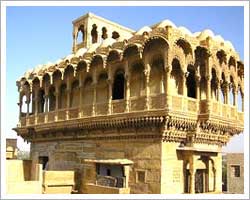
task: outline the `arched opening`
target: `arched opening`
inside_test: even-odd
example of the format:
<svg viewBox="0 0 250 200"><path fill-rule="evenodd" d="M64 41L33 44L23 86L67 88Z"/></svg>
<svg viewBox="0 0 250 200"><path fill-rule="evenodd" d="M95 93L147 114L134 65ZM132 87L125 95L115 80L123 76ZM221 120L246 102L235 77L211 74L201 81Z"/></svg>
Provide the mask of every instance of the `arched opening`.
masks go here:
<svg viewBox="0 0 250 200"><path fill-rule="evenodd" d="M107 32L107 31L106 27L103 27L102 30L102 39L104 39L104 40L108 37Z"/></svg>
<svg viewBox="0 0 250 200"><path fill-rule="evenodd" d="M91 77L87 77L84 82L83 93L83 104L86 105L91 105L93 102L93 92L92 79Z"/></svg>
<svg viewBox="0 0 250 200"><path fill-rule="evenodd" d="M99 75L96 93L96 102L99 103L104 103L108 102L108 83L107 81L108 77L107 73L102 73Z"/></svg>
<svg viewBox="0 0 250 200"><path fill-rule="evenodd" d="M221 83L221 98L219 98L223 101L221 102L225 104L226 102L226 81L224 72L222 72L221 79L222 80Z"/></svg>
<svg viewBox="0 0 250 200"><path fill-rule="evenodd" d="M218 85L217 80L216 70L213 68L212 67L212 72L211 87L211 99L212 99L216 100L217 96L217 83Z"/></svg>
<svg viewBox="0 0 250 200"><path fill-rule="evenodd" d="M113 33L112 31L112 38L114 39L118 39L120 36L118 32L114 31Z"/></svg>
<svg viewBox="0 0 250 200"><path fill-rule="evenodd" d="M38 93L38 113L42 113L45 111L45 107L44 109L45 105L45 93L44 89L40 89Z"/></svg>
<svg viewBox="0 0 250 200"><path fill-rule="evenodd" d="M59 98L59 109L63 109L66 108L67 104L67 90L66 92L67 87L65 83L62 83L60 87Z"/></svg>
<svg viewBox="0 0 250 200"><path fill-rule="evenodd" d="M37 96L36 92L38 92L40 86L40 82L38 78L35 78L32 82L32 88L33 86L32 91L33 95L32 93L32 99L31 97L32 101L32 113L36 113L36 110L39 108L36 108L36 101L38 101L38 99L36 99L35 93Z"/></svg>
<svg viewBox="0 0 250 200"><path fill-rule="evenodd" d="M22 98L22 107L21 111L22 113L26 113L27 111L27 105L26 101L27 103L27 99L26 95L23 95Z"/></svg>
<svg viewBox="0 0 250 200"><path fill-rule="evenodd" d="M150 74L150 79L149 83L150 95L152 95L164 93L164 60L160 57L153 59L153 61L151 65Z"/></svg>
<svg viewBox="0 0 250 200"><path fill-rule="evenodd" d="M230 70L230 67L233 67L236 72L236 59L235 61L234 57L231 56L229 59L228 66Z"/></svg>
<svg viewBox="0 0 250 200"><path fill-rule="evenodd" d="M120 70L118 70L115 74L115 76L113 86L112 99L115 100L120 99L124 99L125 82L124 73L124 71Z"/></svg>
<svg viewBox="0 0 250 200"><path fill-rule="evenodd" d="M136 64L132 65L130 72L131 75L130 80L130 97L138 97L142 95L145 89L145 80L143 70L144 68L143 64L139 62L140 63L134 63Z"/></svg>
<svg viewBox="0 0 250 200"><path fill-rule="evenodd" d="M187 41L183 39L179 39L176 43L178 46L182 48L185 55L187 56L189 54L193 55L192 54L192 50L191 46Z"/></svg>
<svg viewBox="0 0 250 200"><path fill-rule="evenodd" d="M243 112L244 110L244 106L243 108L244 102L243 103L244 99L243 101L243 95L240 85L238 86L239 90L238 88L237 101L237 108L239 112Z"/></svg>
<svg viewBox="0 0 250 200"><path fill-rule="evenodd" d="M55 87L53 86L52 85L49 89L48 103L49 107L49 112L56 110L55 109L55 103L56 99L55 94Z"/></svg>
<svg viewBox="0 0 250 200"><path fill-rule="evenodd" d="M181 67L179 61L180 60L174 59L173 58L172 65L172 69L170 79L171 77L171 83L173 83L173 87L171 87L171 93L173 94L177 94L182 95L183 87L182 89L183 76L182 78L183 73L181 69Z"/></svg>
<svg viewBox="0 0 250 200"><path fill-rule="evenodd" d="M70 102L70 107L78 107L79 105L79 82L80 81L76 80L72 83L71 89Z"/></svg>
<svg viewBox="0 0 250 200"><path fill-rule="evenodd" d="M219 61L219 62L221 66L223 62L224 63L226 64L227 63L227 59L226 56L227 58L225 51L223 50L221 50L216 53L217 58Z"/></svg>
<svg viewBox="0 0 250 200"><path fill-rule="evenodd" d="M196 86L197 88L196 84L195 75L195 70L193 66L189 65L187 68L188 75L186 79L187 92L187 96L193 98L197 98L196 91Z"/></svg>
<svg viewBox="0 0 250 200"><path fill-rule="evenodd" d="M84 42L85 37L84 30L84 25L80 25L79 29L78 27L77 38L77 42L78 44Z"/></svg>
<svg viewBox="0 0 250 200"><path fill-rule="evenodd" d="M92 40L92 44L97 43L98 37L97 26L98 25L94 24L93 23L91 32Z"/></svg>
<svg viewBox="0 0 250 200"><path fill-rule="evenodd" d="M230 80L229 91L229 99L230 103L229 101L230 105L235 105L234 96L234 83L233 78L234 77L230 76Z"/></svg>

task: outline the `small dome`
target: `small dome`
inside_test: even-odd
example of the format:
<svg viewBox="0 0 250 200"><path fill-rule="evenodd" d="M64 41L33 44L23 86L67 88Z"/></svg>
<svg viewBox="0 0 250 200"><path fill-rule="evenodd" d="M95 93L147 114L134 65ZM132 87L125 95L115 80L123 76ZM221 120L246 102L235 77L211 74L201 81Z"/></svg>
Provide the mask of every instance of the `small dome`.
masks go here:
<svg viewBox="0 0 250 200"><path fill-rule="evenodd" d="M145 26L142 28L138 31L137 31L135 35L141 35L145 32L149 32L148 33L152 31L152 29L150 27L146 26Z"/></svg>
<svg viewBox="0 0 250 200"><path fill-rule="evenodd" d="M100 48L102 48L110 46L115 42L116 42L116 40L112 38L108 38L104 40L103 40L100 46Z"/></svg>
<svg viewBox="0 0 250 200"><path fill-rule="evenodd" d="M181 26L177 28L183 33L191 36L193 34L185 27Z"/></svg>
<svg viewBox="0 0 250 200"><path fill-rule="evenodd" d="M214 38L215 41L220 42L224 42L224 40L221 35L216 35Z"/></svg>
<svg viewBox="0 0 250 200"><path fill-rule="evenodd" d="M204 30L203 33L202 31L198 37L200 40L204 40L208 37L212 37L213 38L214 37L214 33L209 29Z"/></svg>
<svg viewBox="0 0 250 200"><path fill-rule="evenodd" d="M162 28L167 27L165 26L170 26L176 28L176 26L172 21L168 20L163 20L163 21L157 24L156 25L157 28L161 27Z"/></svg>
<svg viewBox="0 0 250 200"><path fill-rule="evenodd" d="M82 48L78 49L78 50L75 55L78 57L83 55L87 50L86 48Z"/></svg>
<svg viewBox="0 0 250 200"><path fill-rule="evenodd" d="M230 49L234 50L234 47L230 41L225 41L225 46Z"/></svg>

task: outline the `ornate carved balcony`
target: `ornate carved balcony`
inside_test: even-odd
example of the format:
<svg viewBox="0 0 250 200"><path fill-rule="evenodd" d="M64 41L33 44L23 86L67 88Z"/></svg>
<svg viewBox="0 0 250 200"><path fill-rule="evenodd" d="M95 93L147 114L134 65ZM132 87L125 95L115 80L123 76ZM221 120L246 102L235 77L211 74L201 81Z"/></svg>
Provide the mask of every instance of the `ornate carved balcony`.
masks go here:
<svg viewBox="0 0 250 200"><path fill-rule="evenodd" d="M229 122L236 122L238 125L243 127L244 121L244 113L238 111L236 107L226 104L221 103L215 100L208 101L206 100L199 100L191 98L179 95L175 96L171 96L171 103L172 107L169 111L169 115L189 116L195 118L201 118L205 120L221 120ZM21 127L32 126L49 123L55 122L66 121L71 119L84 118L88 119L89 118L103 116L114 116L117 114L121 114L125 113L126 106L126 102L123 98L122 100L113 100L111 104L111 112L109 115L109 103L96 103L93 107L93 104L85 105L78 107L66 109L60 109L57 111L53 111L46 113L39 113L36 115L30 115L27 117L24 112L20 120ZM137 98L131 97L129 103L129 111L131 114L135 112L142 114L152 112L155 116L155 111L164 111L166 103L166 94L158 94L160 95L149 96L149 110L146 110L146 96L137 97Z"/></svg>

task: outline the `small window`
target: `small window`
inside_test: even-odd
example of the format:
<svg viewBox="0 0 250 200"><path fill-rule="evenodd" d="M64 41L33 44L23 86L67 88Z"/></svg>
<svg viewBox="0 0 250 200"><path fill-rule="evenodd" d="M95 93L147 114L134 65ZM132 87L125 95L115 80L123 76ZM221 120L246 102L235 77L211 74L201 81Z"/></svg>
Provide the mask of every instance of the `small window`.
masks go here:
<svg viewBox="0 0 250 200"><path fill-rule="evenodd" d="M137 178L137 182L144 183L145 183L145 178L146 180L145 176L146 178L146 172L144 171L137 171L136 178Z"/></svg>
<svg viewBox="0 0 250 200"><path fill-rule="evenodd" d="M240 166L238 165L232 165L231 168L231 173L232 177L240 177Z"/></svg>

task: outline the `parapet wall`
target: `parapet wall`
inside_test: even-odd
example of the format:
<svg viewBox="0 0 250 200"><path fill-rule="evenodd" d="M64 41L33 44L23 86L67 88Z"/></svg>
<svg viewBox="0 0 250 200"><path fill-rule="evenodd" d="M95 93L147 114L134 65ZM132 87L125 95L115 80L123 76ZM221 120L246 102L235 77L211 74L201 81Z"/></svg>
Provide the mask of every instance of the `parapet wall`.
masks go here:
<svg viewBox="0 0 250 200"><path fill-rule="evenodd" d="M42 166L38 164L36 165L35 170L35 171L31 170L32 163L31 160L6 160L6 193L9 194L42 194L42 175L41 177L42 170ZM35 173L39 174L37 180L32 180L31 182L31 173Z"/></svg>

